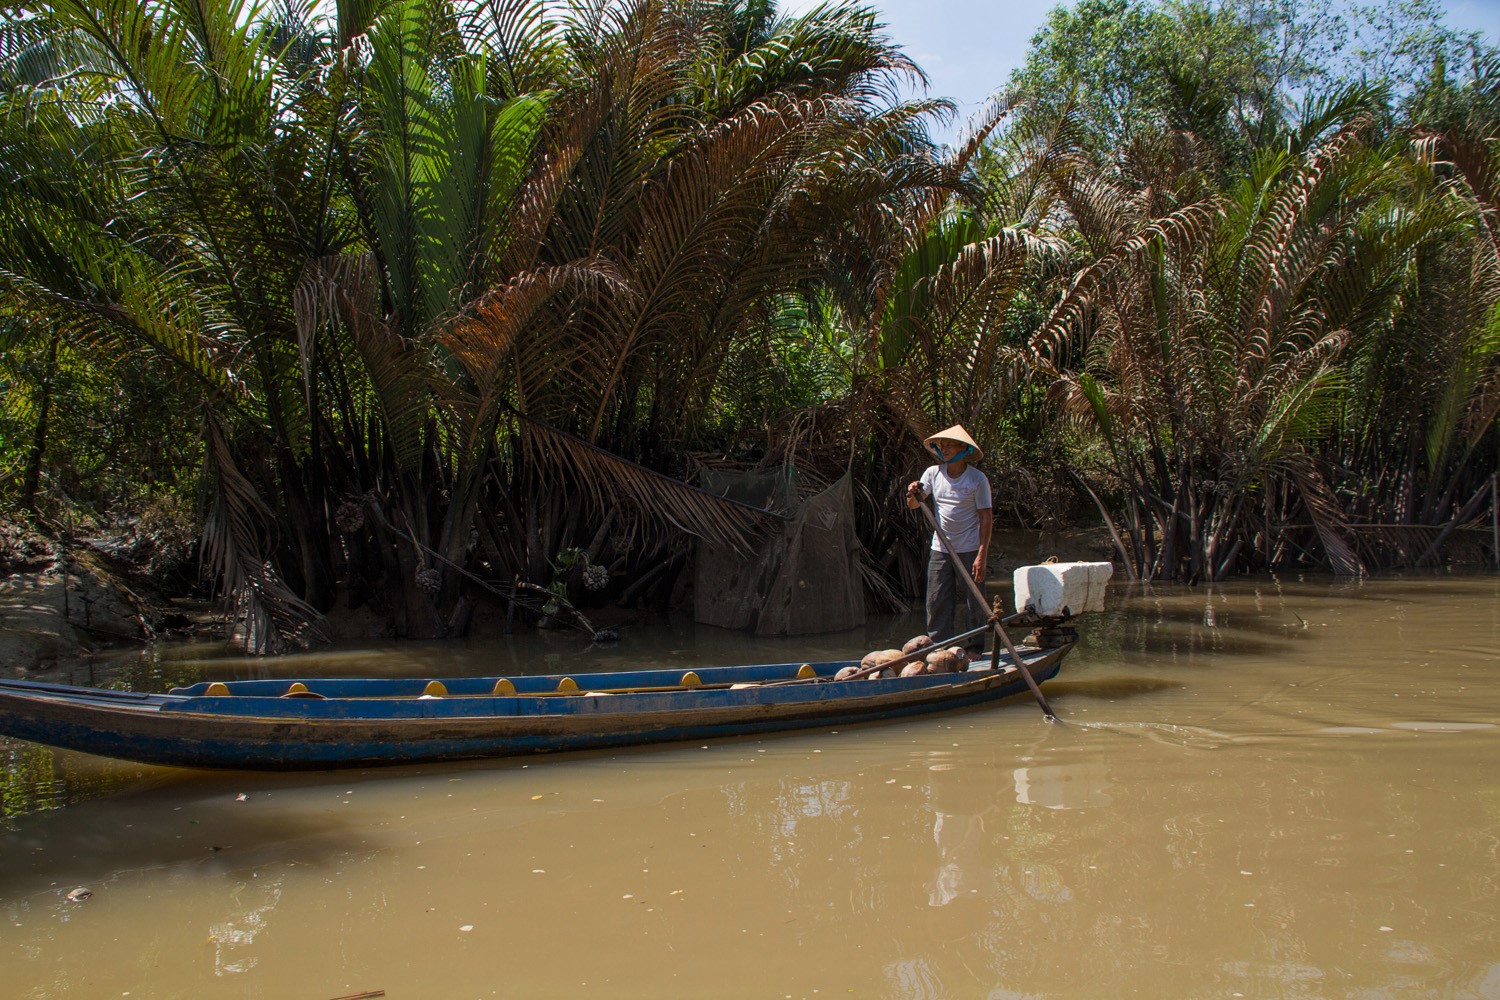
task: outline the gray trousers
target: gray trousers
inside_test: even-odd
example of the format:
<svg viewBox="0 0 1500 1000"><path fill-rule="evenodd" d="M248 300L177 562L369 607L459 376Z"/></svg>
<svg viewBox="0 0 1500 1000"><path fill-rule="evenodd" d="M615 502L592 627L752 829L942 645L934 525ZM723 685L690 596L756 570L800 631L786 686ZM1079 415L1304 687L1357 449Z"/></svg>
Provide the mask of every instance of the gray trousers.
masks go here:
<svg viewBox="0 0 1500 1000"><path fill-rule="evenodd" d="M930 551L927 575L926 619L927 632L936 643L962 631L980 626L988 619L989 609L972 594L945 551ZM967 607L969 624L962 628L955 628L955 612L961 604ZM959 560L968 572L977 556L977 551L958 553ZM975 648L983 648L983 635L966 641L965 645Z"/></svg>

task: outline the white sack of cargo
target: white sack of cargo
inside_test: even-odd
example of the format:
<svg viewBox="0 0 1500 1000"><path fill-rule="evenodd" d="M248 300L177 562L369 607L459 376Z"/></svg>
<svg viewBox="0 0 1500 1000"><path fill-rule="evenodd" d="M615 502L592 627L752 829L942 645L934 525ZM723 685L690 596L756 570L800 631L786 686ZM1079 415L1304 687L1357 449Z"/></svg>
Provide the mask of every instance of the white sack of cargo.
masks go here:
<svg viewBox="0 0 1500 1000"><path fill-rule="evenodd" d="M1029 610L1044 617L1075 615L1104 610L1104 595L1114 567L1108 562L1067 562L1018 567L1013 574L1015 608L1019 611Z"/></svg>

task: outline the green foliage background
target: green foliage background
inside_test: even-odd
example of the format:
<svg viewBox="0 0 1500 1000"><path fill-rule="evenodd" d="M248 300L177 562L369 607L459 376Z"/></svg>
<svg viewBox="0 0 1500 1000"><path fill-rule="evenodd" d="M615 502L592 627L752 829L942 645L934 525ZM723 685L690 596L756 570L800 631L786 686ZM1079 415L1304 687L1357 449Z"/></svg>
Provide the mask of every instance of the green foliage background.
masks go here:
<svg viewBox="0 0 1500 1000"><path fill-rule="evenodd" d="M204 573L264 650L311 639L335 602L369 603L411 637L461 634L474 600L518 578L546 584L565 549L610 569L620 598L664 602L693 537L749 551L767 518L692 488L695 468L793 468L808 491L852 471L871 586L913 590L920 539L896 500L931 430L961 421L985 443L1001 507L1036 525L1103 518L1129 573L1196 580L1298 565L1344 572L1440 563L1493 498L1500 339L1500 57L1481 39L1449 32L1426 0L1344 10L1284 3L1089 0L1052 12L1021 71L952 148L929 139L950 103L899 96L923 76L868 9L842 2L785 18L768 1L583 0L561 7L522 0L400 0L332 5L52 0L0 16L0 160L13 183L0 188L0 494L12 516L101 527L150 517L194 533Z"/></svg>

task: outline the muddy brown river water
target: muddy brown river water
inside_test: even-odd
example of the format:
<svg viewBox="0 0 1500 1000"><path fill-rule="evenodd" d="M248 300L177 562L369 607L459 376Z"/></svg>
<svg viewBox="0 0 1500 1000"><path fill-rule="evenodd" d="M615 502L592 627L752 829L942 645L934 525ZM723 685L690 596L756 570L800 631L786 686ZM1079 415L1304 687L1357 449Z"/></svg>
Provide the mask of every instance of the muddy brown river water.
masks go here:
<svg viewBox="0 0 1500 1000"><path fill-rule="evenodd" d="M332 998L382 989L390 1000L485 997L1083 997L1500 998L1500 581L1469 578L1338 583L1258 581L1211 589L1114 589L1111 611L1083 624L1084 641L1047 691L1064 724L1047 726L1030 700L901 722L763 738L461 765L283 776L183 772L121 764L1 740L6 817L0 827L0 996L8 998ZM722 663L854 655L911 633L913 622L884 619L858 633L771 642L690 626L631 629L617 648L588 650L575 636L528 636L482 646L347 650L254 667L288 673L432 675L557 668L577 655L593 666ZM203 662L192 652L139 666L142 684L252 668L234 661Z"/></svg>

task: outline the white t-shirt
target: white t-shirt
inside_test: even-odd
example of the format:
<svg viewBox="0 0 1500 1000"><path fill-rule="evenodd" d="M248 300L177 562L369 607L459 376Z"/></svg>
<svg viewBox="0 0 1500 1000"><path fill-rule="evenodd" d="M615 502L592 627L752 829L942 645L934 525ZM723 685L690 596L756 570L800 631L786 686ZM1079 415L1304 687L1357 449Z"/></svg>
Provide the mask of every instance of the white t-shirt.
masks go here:
<svg viewBox="0 0 1500 1000"><path fill-rule="evenodd" d="M963 473L955 478L949 476L945 466L934 465L926 469L920 478L924 492L932 498L937 521L955 552L964 553L977 551L980 547L980 523L978 510L992 508L992 495L988 478L974 466L967 465ZM942 544L935 533L930 546L935 551L942 551Z"/></svg>

